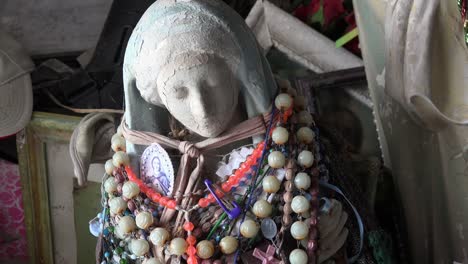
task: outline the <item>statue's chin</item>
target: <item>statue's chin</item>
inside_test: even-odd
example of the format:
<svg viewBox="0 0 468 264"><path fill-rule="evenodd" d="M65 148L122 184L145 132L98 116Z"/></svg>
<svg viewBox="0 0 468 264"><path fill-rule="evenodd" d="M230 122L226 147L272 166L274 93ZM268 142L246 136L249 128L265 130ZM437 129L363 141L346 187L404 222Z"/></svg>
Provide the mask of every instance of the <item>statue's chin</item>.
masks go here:
<svg viewBox="0 0 468 264"><path fill-rule="evenodd" d="M183 125L191 131L203 137L208 138L217 137L226 130L229 126L232 117L232 113L228 113L221 115L213 115L205 118L194 115L177 116L178 112L174 112L174 117Z"/></svg>
<svg viewBox="0 0 468 264"><path fill-rule="evenodd" d="M195 120L192 120L192 122L181 122L183 124L190 130L195 133L203 137L210 138L215 137L219 135L227 128L228 124L228 123L225 124L224 122L220 123L213 120L205 120L198 122L193 122Z"/></svg>
<svg viewBox="0 0 468 264"><path fill-rule="evenodd" d="M203 137L210 138L215 137L219 135L224 131L223 127L213 127L211 128L201 128L193 129L192 131L199 135Z"/></svg>

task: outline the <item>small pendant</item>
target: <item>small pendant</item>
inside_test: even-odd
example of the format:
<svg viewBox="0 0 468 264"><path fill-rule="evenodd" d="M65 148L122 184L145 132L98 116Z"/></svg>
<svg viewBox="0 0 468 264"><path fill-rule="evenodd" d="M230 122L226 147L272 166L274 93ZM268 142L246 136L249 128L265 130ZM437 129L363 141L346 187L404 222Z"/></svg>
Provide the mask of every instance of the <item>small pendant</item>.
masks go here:
<svg viewBox="0 0 468 264"><path fill-rule="evenodd" d="M270 218L266 218L262 220L261 225L261 230L264 237L270 240L271 240L276 236L277 232L277 227L275 222Z"/></svg>
<svg viewBox="0 0 468 264"><path fill-rule="evenodd" d="M92 235L96 237L100 237L99 236L102 231L102 222L100 218L98 217L96 217L89 221L89 230Z"/></svg>
<svg viewBox="0 0 468 264"><path fill-rule="evenodd" d="M174 170L171 159L166 151L157 143L153 143L153 144L146 148L141 157L140 167L141 179L149 186L155 190L166 196L170 195L173 191L174 185Z"/></svg>

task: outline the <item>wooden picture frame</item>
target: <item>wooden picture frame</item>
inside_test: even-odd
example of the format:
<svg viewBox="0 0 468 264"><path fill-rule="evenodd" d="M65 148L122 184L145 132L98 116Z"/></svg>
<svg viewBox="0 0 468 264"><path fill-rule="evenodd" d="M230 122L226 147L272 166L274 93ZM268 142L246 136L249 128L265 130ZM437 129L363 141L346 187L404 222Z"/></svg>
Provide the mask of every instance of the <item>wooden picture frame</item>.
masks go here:
<svg viewBox="0 0 468 264"><path fill-rule="evenodd" d="M63 264L88 263L90 259L94 259L94 254L89 252L95 247L95 239L88 231L88 221L99 213L100 185L98 181L103 177L103 165L91 167L89 175L94 174L94 182L90 181L85 188L75 188L73 166L68 150L69 141L74 129L80 123L80 117L40 112L34 112L31 121L25 129L17 135L17 146L23 196L25 219L28 247L29 263L52 264Z"/></svg>

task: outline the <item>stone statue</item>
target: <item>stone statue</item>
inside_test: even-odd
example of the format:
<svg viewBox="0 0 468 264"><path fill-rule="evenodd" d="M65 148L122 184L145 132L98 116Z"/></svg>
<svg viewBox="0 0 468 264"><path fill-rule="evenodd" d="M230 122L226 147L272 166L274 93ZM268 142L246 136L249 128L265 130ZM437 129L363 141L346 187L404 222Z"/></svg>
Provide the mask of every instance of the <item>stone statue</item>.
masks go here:
<svg viewBox="0 0 468 264"><path fill-rule="evenodd" d="M277 91L272 72L254 36L241 17L220 0L158 0L147 10L132 33L127 45L123 70L126 108L125 119L130 130L146 131L166 135L170 132L170 118L174 118L194 135L194 141L215 137L244 120L267 112ZM131 160L131 167L140 167L139 159L146 147L133 144L127 141L126 148ZM342 231L343 225L338 223L339 217L334 226L330 226L330 237L337 238L347 237ZM328 252L332 255L339 249L344 241ZM151 176L156 177L162 176L154 172ZM160 164L150 163L154 167L160 167ZM170 186L162 186L165 192Z"/></svg>
<svg viewBox="0 0 468 264"><path fill-rule="evenodd" d="M169 114L187 128L201 137L213 137L222 133L225 129L250 117L266 112L277 89L270 68L258 46L255 38L241 17L221 1L210 0L193 1L159 0L146 11L133 32L127 46L123 70L125 91L126 119L129 128L142 131L149 131L165 134L169 134ZM135 157L141 155L144 149L142 147L127 143L127 151L132 159L132 164L137 165Z"/></svg>

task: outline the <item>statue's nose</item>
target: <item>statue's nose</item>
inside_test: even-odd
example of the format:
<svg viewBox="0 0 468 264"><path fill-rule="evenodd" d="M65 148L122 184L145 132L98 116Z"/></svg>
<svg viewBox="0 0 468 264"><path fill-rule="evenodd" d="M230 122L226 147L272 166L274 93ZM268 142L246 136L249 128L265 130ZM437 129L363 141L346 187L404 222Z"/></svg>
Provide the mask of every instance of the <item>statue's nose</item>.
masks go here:
<svg viewBox="0 0 468 264"><path fill-rule="evenodd" d="M210 114L210 108L213 106L210 103L209 95L197 89L197 91L192 93L189 99L190 101L191 111L193 115L194 116L200 118L207 118Z"/></svg>

